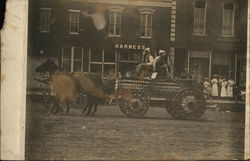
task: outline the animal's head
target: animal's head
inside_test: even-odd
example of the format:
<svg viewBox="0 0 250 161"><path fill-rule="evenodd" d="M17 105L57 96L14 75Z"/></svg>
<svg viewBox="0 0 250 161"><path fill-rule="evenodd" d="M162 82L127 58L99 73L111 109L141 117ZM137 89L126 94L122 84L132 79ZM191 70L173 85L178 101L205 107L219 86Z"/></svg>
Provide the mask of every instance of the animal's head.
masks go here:
<svg viewBox="0 0 250 161"><path fill-rule="evenodd" d="M41 72L39 73L44 72L54 73L58 68L57 63L56 65L55 60L48 59L48 60L40 65L36 68L36 72Z"/></svg>

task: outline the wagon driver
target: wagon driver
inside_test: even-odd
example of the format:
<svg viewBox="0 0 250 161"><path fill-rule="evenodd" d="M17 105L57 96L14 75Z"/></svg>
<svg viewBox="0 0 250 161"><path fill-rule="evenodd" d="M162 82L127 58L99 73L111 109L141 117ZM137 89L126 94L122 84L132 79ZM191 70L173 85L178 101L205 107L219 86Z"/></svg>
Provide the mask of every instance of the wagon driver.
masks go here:
<svg viewBox="0 0 250 161"><path fill-rule="evenodd" d="M152 71L153 67L154 58L151 53L150 48L146 48L143 53L143 56L142 63L137 66L136 71L136 76L144 75L144 73L145 71L149 73L150 72Z"/></svg>

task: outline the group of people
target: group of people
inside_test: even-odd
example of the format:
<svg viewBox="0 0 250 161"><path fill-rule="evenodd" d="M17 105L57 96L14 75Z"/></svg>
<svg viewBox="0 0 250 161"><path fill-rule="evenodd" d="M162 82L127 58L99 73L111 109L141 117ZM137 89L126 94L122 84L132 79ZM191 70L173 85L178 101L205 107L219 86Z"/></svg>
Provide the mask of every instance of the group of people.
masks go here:
<svg viewBox="0 0 250 161"><path fill-rule="evenodd" d="M231 98L234 97L233 92L234 87L235 83L236 82L232 79L228 79L228 80L223 77L224 76L220 76L216 74L214 74L210 84L208 78L204 78L204 84L203 82L204 88L204 92L208 95L212 96L213 97L227 97Z"/></svg>
<svg viewBox="0 0 250 161"><path fill-rule="evenodd" d="M163 50L159 50L159 55L154 58L150 50L150 48L146 48L143 53L142 61L143 62L139 64L136 69L136 76L147 77L145 78L155 79L159 73L160 73L163 69L165 73L169 73L170 72L170 68L168 65L168 56L169 56L167 52Z"/></svg>

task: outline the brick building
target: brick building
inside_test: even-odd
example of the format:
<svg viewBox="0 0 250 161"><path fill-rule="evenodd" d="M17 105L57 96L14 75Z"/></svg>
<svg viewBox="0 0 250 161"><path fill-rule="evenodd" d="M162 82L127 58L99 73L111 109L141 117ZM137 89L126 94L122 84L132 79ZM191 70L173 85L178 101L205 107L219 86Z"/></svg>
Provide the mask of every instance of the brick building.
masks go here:
<svg viewBox="0 0 250 161"><path fill-rule="evenodd" d="M175 48L175 65L176 73L179 74L186 71L192 74L193 79L200 81L205 77L210 79L214 74L218 74L228 79L231 78L237 81L238 85L245 85L244 71L246 64L246 55L247 21L247 1L245 0L177 0L177 14L175 42L173 43Z"/></svg>
<svg viewBox="0 0 250 161"><path fill-rule="evenodd" d="M28 68L28 88L38 88L38 84L32 80L37 73L33 70L41 63L49 58L53 58L57 60L59 66L66 71L88 71L101 73L104 78L116 78L119 71L123 74L135 70L137 64L140 62L143 49L150 47L155 54L160 49L169 51L175 67L176 75L186 72L192 73L194 79L200 81L205 77L211 77L215 72L226 77L231 77L244 84L244 80L240 71L244 69L246 58L246 35L247 13L247 0L242 0L238 1L234 0L156 0L133 0L129 1L125 0L30 0L29 9L29 45Z"/></svg>

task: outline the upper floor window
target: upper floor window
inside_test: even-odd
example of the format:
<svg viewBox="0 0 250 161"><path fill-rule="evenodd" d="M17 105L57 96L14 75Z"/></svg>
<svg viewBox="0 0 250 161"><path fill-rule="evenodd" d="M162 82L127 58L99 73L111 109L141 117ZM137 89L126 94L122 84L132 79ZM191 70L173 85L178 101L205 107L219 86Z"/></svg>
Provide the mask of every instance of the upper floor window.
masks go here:
<svg viewBox="0 0 250 161"><path fill-rule="evenodd" d="M50 28L51 14L51 8L40 8L40 27L39 25L40 32L50 32Z"/></svg>
<svg viewBox="0 0 250 161"><path fill-rule="evenodd" d="M234 21L235 5L232 3L225 3L223 9L223 18L222 31L222 35L229 36L233 36L234 34Z"/></svg>
<svg viewBox="0 0 250 161"><path fill-rule="evenodd" d="M200 1L196 1L194 11L194 22L193 33L196 34L206 34L206 2L204 1L198 0Z"/></svg>
<svg viewBox="0 0 250 161"><path fill-rule="evenodd" d="M140 12L141 16L140 21L140 37L143 38L152 38L152 30L153 14L155 11L151 9L141 9Z"/></svg>
<svg viewBox="0 0 250 161"><path fill-rule="evenodd" d="M109 14L109 36L116 36L120 37L121 35L121 12L114 11L110 11Z"/></svg>
<svg viewBox="0 0 250 161"><path fill-rule="evenodd" d="M79 34L79 22L80 24L79 18L80 10L69 10L69 33L72 34Z"/></svg>

